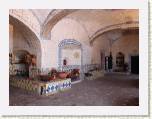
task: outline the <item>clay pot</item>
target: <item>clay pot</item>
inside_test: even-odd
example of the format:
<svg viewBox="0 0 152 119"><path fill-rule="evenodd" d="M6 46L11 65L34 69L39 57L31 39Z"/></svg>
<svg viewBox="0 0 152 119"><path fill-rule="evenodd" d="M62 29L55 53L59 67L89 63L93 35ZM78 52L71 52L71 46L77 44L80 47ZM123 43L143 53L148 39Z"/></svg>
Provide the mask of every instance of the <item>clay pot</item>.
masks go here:
<svg viewBox="0 0 152 119"><path fill-rule="evenodd" d="M32 65L36 65L36 58L32 58Z"/></svg>
<svg viewBox="0 0 152 119"><path fill-rule="evenodd" d="M71 72L68 72L67 74L67 78L71 78L71 74L72 76Z"/></svg>
<svg viewBox="0 0 152 119"><path fill-rule="evenodd" d="M56 76L51 76L49 79L49 81L57 79L56 78Z"/></svg>
<svg viewBox="0 0 152 119"><path fill-rule="evenodd" d="M67 77L68 73L64 72L59 72L58 74L59 78L64 79Z"/></svg>

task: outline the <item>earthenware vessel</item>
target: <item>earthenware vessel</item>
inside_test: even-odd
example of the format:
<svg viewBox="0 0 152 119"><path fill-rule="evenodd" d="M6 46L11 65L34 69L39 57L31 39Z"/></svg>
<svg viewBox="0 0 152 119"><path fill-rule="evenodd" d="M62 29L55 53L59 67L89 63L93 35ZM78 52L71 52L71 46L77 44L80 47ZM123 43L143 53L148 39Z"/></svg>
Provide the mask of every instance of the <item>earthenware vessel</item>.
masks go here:
<svg viewBox="0 0 152 119"><path fill-rule="evenodd" d="M58 75L59 78L64 79L67 77L68 73L64 72L59 72Z"/></svg>

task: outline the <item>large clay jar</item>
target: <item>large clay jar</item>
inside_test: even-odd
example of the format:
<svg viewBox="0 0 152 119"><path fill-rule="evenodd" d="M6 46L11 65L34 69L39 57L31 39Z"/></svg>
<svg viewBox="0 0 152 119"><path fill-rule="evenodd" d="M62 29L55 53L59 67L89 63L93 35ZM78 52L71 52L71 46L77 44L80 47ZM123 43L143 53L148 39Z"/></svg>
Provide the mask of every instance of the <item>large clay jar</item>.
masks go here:
<svg viewBox="0 0 152 119"><path fill-rule="evenodd" d="M56 78L55 74L54 76L49 77L49 81L57 79Z"/></svg>
<svg viewBox="0 0 152 119"><path fill-rule="evenodd" d="M58 74L59 78L64 79L67 77L68 73L64 72L59 72Z"/></svg>

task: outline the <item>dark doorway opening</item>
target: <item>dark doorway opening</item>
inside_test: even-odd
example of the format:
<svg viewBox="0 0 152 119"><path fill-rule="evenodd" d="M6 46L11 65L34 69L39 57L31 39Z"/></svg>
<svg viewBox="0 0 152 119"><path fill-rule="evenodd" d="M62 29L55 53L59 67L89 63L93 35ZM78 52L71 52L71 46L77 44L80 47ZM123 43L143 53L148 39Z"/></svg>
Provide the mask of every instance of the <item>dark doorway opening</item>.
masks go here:
<svg viewBox="0 0 152 119"><path fill-rule="evenodd" d="M135 74L139 74L139 56L131 56L131 73Z"/></svg>

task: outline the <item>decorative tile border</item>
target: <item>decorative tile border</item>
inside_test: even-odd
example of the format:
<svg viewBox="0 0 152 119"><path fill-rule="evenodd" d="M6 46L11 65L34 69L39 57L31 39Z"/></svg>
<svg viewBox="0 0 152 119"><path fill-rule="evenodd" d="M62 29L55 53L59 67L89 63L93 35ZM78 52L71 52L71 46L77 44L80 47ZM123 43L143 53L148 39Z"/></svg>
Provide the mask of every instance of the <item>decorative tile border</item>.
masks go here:
<svg viewBox="0 0 152 119"><path fill-rule="evenodd" d="M57 81L49 82L45 84L43 94L47 95L56 93L60 91L63 91L67 89L71 88L71 79L69 78L67 79L59 80Z"/></svg>

